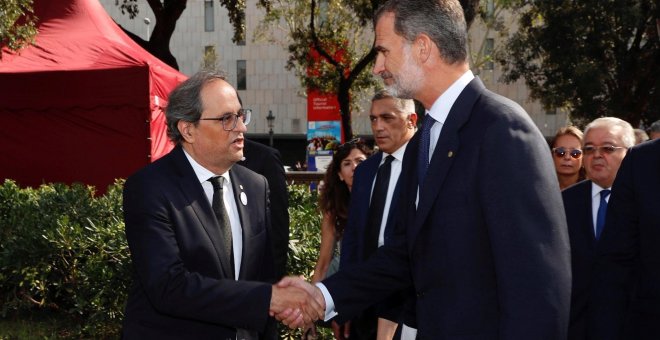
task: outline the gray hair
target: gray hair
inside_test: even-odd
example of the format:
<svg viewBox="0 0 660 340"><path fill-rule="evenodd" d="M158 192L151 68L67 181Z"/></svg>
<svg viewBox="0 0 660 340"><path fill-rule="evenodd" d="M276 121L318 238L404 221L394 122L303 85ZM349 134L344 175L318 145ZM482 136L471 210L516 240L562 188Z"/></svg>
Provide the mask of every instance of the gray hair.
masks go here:
<svg viewBox="0 0 660 340"><path fill-rule="evenodd" d="M649 133L654 133L652 132L659 133L660 133L660 120L658 120L651 124L648 130Z"/></svg>
<svg viewBox="0 0 660 340"><path fill-rule="evenodd" d="M465 62L467 58L467 28L462 7L458 0L389 0L376 11L374 18L374 28L380 18L387 13L393 13L395 17L394 26L395 32L411 43L422 33L428 35L435 44L440 52L441 57L448 63Z"/></svg>
<svg viewBox="0 0 660 340"><path fill-rule="evenodd" d="M201 97L201 92L204 86L210 82L217 80L226 80L225 74L217 71L205 70L195 74L180 84L170 93L166 109L167 133L170 140L176 144L180 144L183 138L178 128L178 122L182 121L191 122L198 125L203 109L204 109Z"/></svg>
<svg viewBox="0 0 660 340"><path fill-rule="evenodd" d="M388 89L384 89L376 92L372 99L372 103L377 100L392 98L395 103L396 108L402 112L408 114L415 113L415 105L413 99L405 99L394 96L391 91L387 90Z"/></svg>
<svg viewBox="0 0 660 340"><path fill-rule="evenodd" d="M636 140L634 130L631 125L627 122L619 118L613 117L602 117L594 120L585 127L584 133L585 137L591 128L605 128L609 129L615 127L621 127L621 139L624 147L629 148L635 145Z"/></svg>

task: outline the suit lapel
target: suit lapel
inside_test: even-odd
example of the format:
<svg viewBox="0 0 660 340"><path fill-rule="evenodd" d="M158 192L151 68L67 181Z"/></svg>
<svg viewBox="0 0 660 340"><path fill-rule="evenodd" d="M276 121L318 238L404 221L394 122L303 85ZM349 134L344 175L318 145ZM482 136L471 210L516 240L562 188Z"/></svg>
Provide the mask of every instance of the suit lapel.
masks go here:
<svg viewBox="0 0 660 340"><path fill-rule="evenodd" d="M201 185L197 180L197 176L185 156L181 147L177 147L173 152L174 160L180 179L178 182L179 190L184 196L197 216L201 223L203 228L213 245L220 264L220 270L224 277L234 277L230 273L230 266L229 259L225 258L221 250L223 242L219 231L220 227L214 213L210 203L207 198Z"/></svg>
<svg viewBox="0 0 660 340"><path fill-rule="evenodd" d="M250 228L253 226L250 219L250 215L248 210L249 198L246 193L243 182L243 177L235 165L229 172L235 201L241 225L243 245L242 248L243 250L241 256L242 257L241 264L241 268L239 268L239 279L243 279L244 274L243 265L244 263L248 263L249 250L251 247L246 243L250 240L245 236L255 234Z"/></svg>
<svg viewBox="0 0 660 340"><path fill-rule="evenodd" d="M374 181L376 175L383 156L383 152L379 152L361 164L364 168L360 173L361 178L360 179L362 184L358 186L353 186L354 190L360 190L362 193L356 193L359 207L355 209L361 218L355 225L360 226L361 230L356 234L358 235L359 249L358 257L362 258L364 253L364 249L366 241L365 238L368 226L367 227L371 197L371 193Z"/></svg>
<svg viewBox="0 0 660 340"><path fill-rule="evenodd" d="M417 208L417 213L413 225L413 240L425 222L440 192L448 172L457 156L460 154L460 142L459 135L460 129L467 121L472 113L473 106L484 87L479 79L475 78L468 84L458 97L454 103L443 126L433 154L431 158L427 174L422 185L419 189L419 200Z"/></svg>

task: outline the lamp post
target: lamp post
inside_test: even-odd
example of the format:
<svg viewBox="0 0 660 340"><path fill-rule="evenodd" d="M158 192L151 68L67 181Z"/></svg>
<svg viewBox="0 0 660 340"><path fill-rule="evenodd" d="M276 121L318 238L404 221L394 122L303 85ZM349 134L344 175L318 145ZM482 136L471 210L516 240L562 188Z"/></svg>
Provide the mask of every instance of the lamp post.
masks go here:
<svg viewBox="0 0 660 340"><path fill-rule="evenodd" d="M147 34L146 41L149 41L150 39L149 33L150 33L149 29L151 21L148 17L145 17L143 20L146 26L147 30Z"/></svg>
<svg viewBox="0 0 660 340"><path fill-rule="evenodd" d="M269 112L266 118L269 129L269 144L272 148L273 146L273 136L274 132L273 131L275 116L274 117L271 110L269 110Z"/></svg>

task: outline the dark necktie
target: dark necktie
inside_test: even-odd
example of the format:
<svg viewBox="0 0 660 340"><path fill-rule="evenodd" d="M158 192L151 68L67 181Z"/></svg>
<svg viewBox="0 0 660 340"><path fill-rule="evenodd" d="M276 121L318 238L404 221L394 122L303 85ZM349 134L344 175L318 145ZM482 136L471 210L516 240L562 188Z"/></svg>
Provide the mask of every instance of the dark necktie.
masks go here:
<svg viewBox="0 0 660 340"><path fill-rule="evenodd" d="M420 140L419 144L418 165L418 184L421 188L428 168L429 162L430 134L431 128L436 121L427 113L423 120Z"/></svg>
<svg viewBox="0 0 660 340"><path fill-rule="evenodd" d="M379 167L371 198L367 223L367 229L365 237L365 246L364 251L365 259L375 252L378 247L378 241L386 200L391 171L391 164L394 158L391 154L385 158L384 163Z"/></svg>
<svg viewBox="0 0 660 340"><path fill-rule="evenodd" d="M223 193L223 186L225 178L221 176L216 176L209 179L212 185L214 190L212 202L212 207L220 226L220 231L223 243L223 250L224 248L226 258L230 261L231 277L234 278L235 274L234 269L233 246L231 226L230 220L224 204Z"/></svg>
<svg viewBox="0 0 660 340"><path fill-rule="evenodd" d="M604 228L606 216L607 207L607 203L606 199L609 195L611 191L606 189L605 189L600 192L600 202L599 207L597 212L596 229L596 239L599 239Z"/></svg>

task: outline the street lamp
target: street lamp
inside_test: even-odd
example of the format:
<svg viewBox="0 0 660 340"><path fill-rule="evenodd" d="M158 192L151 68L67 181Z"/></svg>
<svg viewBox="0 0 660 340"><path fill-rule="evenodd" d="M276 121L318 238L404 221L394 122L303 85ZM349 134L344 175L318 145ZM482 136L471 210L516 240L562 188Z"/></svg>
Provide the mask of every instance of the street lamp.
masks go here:
<svg viewBox="0 0 660 340"><path fill-rule="evenodd" d="M147 35L146 40L149 41L150 39L149 32L150 34L149 29L151 21L148 17L145 17L143 20L147 28Z"/></svg>
<svg viewBox="0 0 660 340"><path fill-rule="evenodd" d="M269 110L269 112L266 118L269 129L269 144L272 148L273 146L273 131L275 116L274 117L271 110Z"/></svg>

